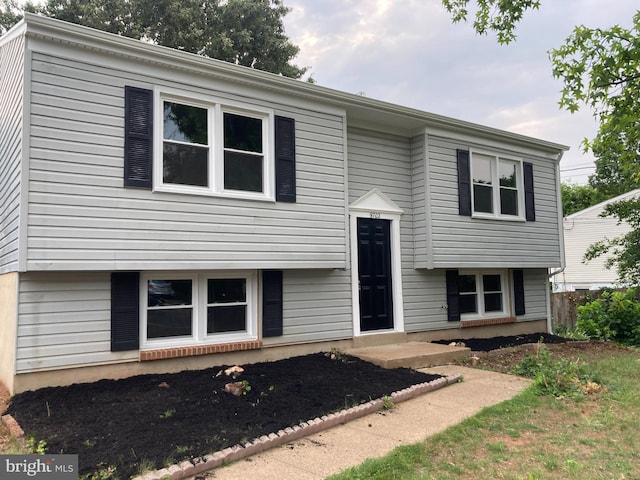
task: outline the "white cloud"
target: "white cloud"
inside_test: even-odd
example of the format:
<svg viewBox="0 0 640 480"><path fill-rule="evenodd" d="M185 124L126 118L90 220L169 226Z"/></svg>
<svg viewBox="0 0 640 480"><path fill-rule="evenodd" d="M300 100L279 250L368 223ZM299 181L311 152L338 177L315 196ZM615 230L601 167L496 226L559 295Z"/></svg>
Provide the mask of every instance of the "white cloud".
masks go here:
<svg viewBox="0 0 640 480"><path fill-rule="evenodd" d="M580 142L596 133L594 122L588 110L572 115L558 109L560 82L552 77L547 50L559 47L577 24L585 24L591 27L605 27L618 23L628 26L637 7L629 0L580 0L544 1L539 11L529 13L517 28L518 40L507 46L498 45L493 36L477 36L469 23L453 25L440 0L285 0L292 11L285 19L286 33L301 50L295 63L311 67L318 84L352 93L363 92L370 97L541 138L571 146L562 161L563 169L593 161L582 153ZM570 171L573 179L584 171ZM577 181L587 181L585 174Z"/></svg>

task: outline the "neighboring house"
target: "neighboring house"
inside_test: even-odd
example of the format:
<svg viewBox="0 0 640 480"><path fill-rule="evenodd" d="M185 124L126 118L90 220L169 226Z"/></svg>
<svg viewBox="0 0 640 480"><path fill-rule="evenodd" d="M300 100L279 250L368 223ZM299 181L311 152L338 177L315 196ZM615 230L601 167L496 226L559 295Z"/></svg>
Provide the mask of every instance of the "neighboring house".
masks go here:
<svg viewBox="0 0 640 480"><path fill-rule="evenodd" d="M582 290L597 290L608 287L619 287L616 269L606 269L605 264L610 255L605 255L583 263L584 256L589 246L601 240L611 239L624 235L630 231L630 226L626 223L619 223L615 217L607 216L601 216L606 206L611 203L632 198L640 195L640 190L635 190L605 201L565 217L563 223L565 246L566 265L564 269L551 277L554 292L558 292Z"/></svg>
<svg viewBox="0 0 640 480"><path fill-rule="evenodd" d="M559 165L564 146L334 90L50 19L27 14L24 20L0 39L0 277L1 379L12 391L98 379L256 361L364 344L545 331L549 320L548 269L563 266Z"/></svg>

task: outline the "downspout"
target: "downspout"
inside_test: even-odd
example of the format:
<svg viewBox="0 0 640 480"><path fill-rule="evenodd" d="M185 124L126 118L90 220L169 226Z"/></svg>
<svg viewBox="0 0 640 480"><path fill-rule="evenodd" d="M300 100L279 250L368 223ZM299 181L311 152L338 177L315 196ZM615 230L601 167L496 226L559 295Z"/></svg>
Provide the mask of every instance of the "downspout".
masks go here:
<svg viewBox="0 0 640 480"><path fill-rule="evenodd" d="M566 269L566 264L564 238L564 228L561 187L561 183L560 162L565 151L559 151L556 167L556 179L558 214L558 229L560 253L560 268L550 273L549 274L549 279L554 276L561 273ZM547 303L547 332L552 334L553 332L550 291L549 284L546 289Z"/></svg>

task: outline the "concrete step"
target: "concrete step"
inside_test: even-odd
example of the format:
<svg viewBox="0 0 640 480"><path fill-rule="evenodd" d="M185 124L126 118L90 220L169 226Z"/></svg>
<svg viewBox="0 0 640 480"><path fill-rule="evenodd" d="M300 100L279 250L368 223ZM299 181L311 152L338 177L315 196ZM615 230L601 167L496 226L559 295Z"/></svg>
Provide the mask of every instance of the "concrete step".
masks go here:
<svg viewBox="0 0 640 480"><path fill-rule="evenodd" d="M467 358L471 355L471 350L467 347L445 345L426 342L407 342L348 349L344 353L354 356L384 368L398 368L402 367L415 369L447 364Z"/></svg>

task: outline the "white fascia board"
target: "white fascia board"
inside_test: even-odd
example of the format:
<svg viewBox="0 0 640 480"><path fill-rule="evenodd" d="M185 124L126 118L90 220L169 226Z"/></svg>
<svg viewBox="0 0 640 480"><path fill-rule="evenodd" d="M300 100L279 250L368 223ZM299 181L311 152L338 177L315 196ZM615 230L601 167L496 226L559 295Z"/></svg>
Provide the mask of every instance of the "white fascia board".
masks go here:
<svg viewBox="0 0 640 480"><path fill-rule="evenodd" d="M478 128L472 130L470 129L459 128L445 129L440 126L426 127L426 133L431 136L441 137L458 141L465 144L470 143L480 144L488 148L511 150L516 148L519 153L540 156L559 162L562 155L569 147L559 144L496 129L491 127L477 126Z"/></svg>

